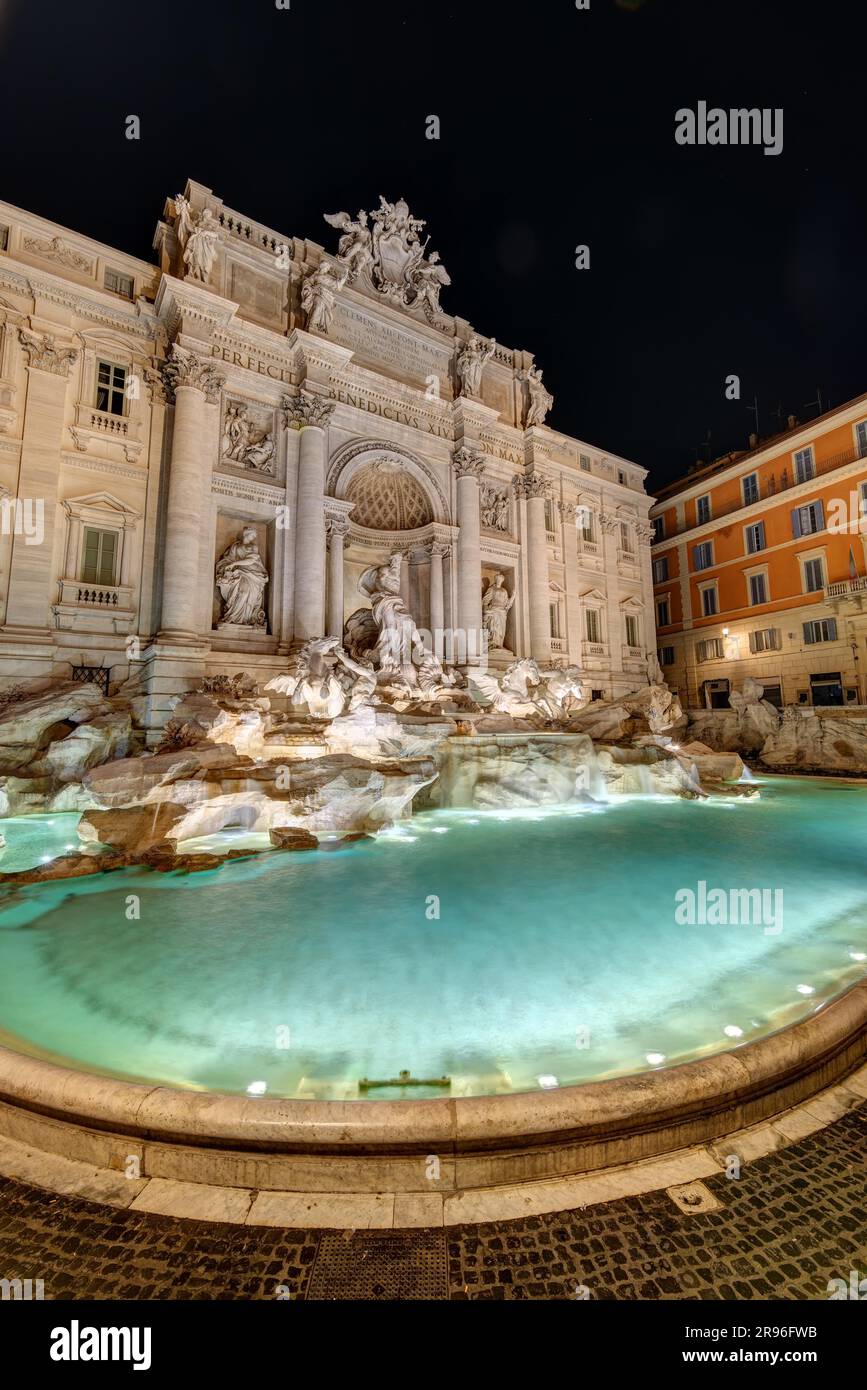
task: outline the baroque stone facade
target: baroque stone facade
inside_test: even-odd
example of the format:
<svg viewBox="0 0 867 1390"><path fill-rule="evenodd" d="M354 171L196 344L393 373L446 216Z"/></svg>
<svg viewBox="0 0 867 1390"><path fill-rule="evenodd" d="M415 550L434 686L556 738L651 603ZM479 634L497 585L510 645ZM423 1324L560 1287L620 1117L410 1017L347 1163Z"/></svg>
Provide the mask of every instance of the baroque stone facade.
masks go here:
<svg viewBox="0 0 867 1390"><path fill-rule="evenodd" d="M418 220L400 199L367 213L327 215L339 235L333 251L302 237L287 237L232 210L204 186L189 182L183 194L167 200L155 237L157 265L148 264L0 202L0 226L8 229L0 263L0 685L92 666L108 670L111 689L133 675L142 683L142 720L156 730L165 723L176 696L205 678L244 670L263 684L286 669L286 656L307 641L341 633L346 619L365 604L358 582L371 567L401 555L401 596L418 625L447 660L504 667L516 657L580 669L590 688L615 697L639 685L655 645L645 469L559 432L548 422L556 405L530 353L506 348L439 305L450 279Z"/></svg>

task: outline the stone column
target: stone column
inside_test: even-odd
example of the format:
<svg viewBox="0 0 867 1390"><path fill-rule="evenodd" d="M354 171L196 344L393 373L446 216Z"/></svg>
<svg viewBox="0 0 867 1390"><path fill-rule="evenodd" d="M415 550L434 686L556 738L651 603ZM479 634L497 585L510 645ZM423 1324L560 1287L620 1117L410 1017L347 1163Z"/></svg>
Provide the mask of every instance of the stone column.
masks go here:
<svg viewBox="0 0 867 1390"><path fill-rule="evenodd" d="M327 635L337 637L342 641L344 622L344 552L348 544L349 522L344 518L332 517L328 523L329 558Z"/></svg>
<svg viewBox="0 0 867 1390"><path fill-rule="evenodd" d="M400 595L408 611L412 613L413 607L411 593L410 559L410 553L406 551L401 552L400 581Z"/></svg>
<svg viewBox="0 0 867 1390"><path fill-rule="evenodd" d="M210 486L213 462L206 449L210 433L209 407L217 404L225 379L210 360L176 344L165 370L167 384L175 399L175 409L169 481L165 541L162 565L163 577L160 640L173 643L198 642L198 611L201 581L200 568L201 531L204 517L209 514Z"/></svg>
<svg viewBox="0 0 867 1390"><path fill-rule="evenodd" d="M430 622L435 649L438 650L438 633L440 644L443 640L441 635L445 627L444 586L443 575L443 561L449 551L448 545L433 540L429 545L430 563Z"/></svg>
<svg viewBox="0 0 867 1390"><path fill-rule="evenodd" d="M652 525L639 523L635 528L636 539L639 553L639 562L642 584L642 596L644 604L644 612L642 620L642 638L646 653L656 653L656 618L652 566L651 545L654 532Z"/></svg>
<svg viewBox="0 0 867 1390"><path fill-rule="evenodd" d="M327 425L335 404L316 394L304 391L289 409L290 424L301 431L295 528L296 543L294 640L304 642L324 636L325 604L326 527L324 494L326 467Z"/></svg>
<svg viewBox="0 0 867 1390"><path fill-rule="evenodd" d="M612 513L600 512L603 547L603 572L605 576L605 590L607 598L607 632L603 635L608 647L610 672L623 670L623 646L625 642L625 628L619 603L621 589L619 576L618 553L620 546L620 518Z"/></svg>
<svg viewBox="0 0 867 1390"><path fill-rule="evenodd" d="M297 429L291 427L295 404L294 398L283 397L281 414L285 430L286 456L285 510L282 522L277 524L282 533L283 557L279 606L279 627L280 641L278 650L282 653L290 652L294 631L295 574L296 546L297 498L301 435Z"/></svg>
<svg viewBox="0 0 867 1390"><path fill-rule="evenodd" d="M577 502L561 502L559 506L563 532L563 544L566 596L566 632L569 660L573 664L582 665L581 601L579 594L578 534L577 529L580 518L580 508Z"/></svg>
<svg viewBox="0 0 867 1390"><path fill-rule="evenodd" d="M54 535L59 469L69 371L78 358L78 350L60 345L51 334L32 333L20 327L18 335L28 359L27 393L19 473L14 497L10 499L9 522L12 535L6 628L17 629L23 640L44 639L48 636L52 595Z"/></svg>
<svg viewBox="0 0 867 1390"><path fill-rule="evenodd" d="M458 626L465 635L468 663L477 665L482 649L481 547L480 542L480 483L485 467L484 455L463 446L454 454L453 465L457 481L457 519L459 530L457 553L458 577Z"/></svg>
<svg viewBox="0 0 867 1390"><path fill-rule="evenodd" d="M549 494L548 480L538 477L524 477L520 484L527 501L528 576L530 633L530 656L541 664L548 665L551 659L550 632L550 600L545 502Z"/></svg>

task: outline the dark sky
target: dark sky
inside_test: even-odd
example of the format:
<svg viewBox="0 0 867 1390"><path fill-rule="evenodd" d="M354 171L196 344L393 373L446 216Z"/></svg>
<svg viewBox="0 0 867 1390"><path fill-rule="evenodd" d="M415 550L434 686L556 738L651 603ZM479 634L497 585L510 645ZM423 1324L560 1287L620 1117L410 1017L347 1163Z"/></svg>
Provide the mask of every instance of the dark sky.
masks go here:
<svg viewBox="0 0 867 1390"><path fill-rule="evenodd" d="M557 399L550 424L651 467L651 487L683 473L710 429L713 456L744 445L754 423L745 406L758 395L762 436L776 432L776 408L807 418L818 387L833 405L867 390L865 95L861 4L846 0L595 0L580 13L572 0L479 0L434 4L392 0L296 0L283 12L270 0L150 0L145 4L58 0L0 0L0 197L145 258L163 201L192 176L254 220L337 248L321 214L403 196L427 227L453 279L442 305L507 345L533 350ZM704 100L711 106L784 108L784 151L776 159L753 147L684 148L675 143L675 111ZM743 400L725 401L725 377L741 377ZM591 270L573 268L577 244L591 246ZM140 142L123 137L128 114L142 118ZM425 117L440 116L442 140L425 139Z"/></svg>

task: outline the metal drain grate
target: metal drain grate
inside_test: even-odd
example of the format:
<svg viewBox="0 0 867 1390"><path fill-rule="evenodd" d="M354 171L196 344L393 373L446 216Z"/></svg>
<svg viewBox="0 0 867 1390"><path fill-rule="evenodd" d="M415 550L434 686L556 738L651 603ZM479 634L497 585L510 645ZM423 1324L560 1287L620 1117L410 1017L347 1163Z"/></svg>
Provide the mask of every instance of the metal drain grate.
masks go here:
<svg viewBox="0 0 867 1390"><path fill-rule="evenodd" d="M307 1294L307 1300L440 1300L448 1297L445 1233L419 1231L405 1234L362 1232L343 1233L326 1232L322 1234Z"/></svg>

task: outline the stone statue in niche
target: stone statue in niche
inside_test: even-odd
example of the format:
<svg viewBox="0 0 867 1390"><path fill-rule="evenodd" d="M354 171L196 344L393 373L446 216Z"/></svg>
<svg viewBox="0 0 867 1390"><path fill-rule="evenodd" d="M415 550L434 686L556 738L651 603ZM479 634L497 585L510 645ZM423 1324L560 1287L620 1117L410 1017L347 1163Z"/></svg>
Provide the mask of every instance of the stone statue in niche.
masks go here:
<svg viewBox="0 0 867 1390"><path fill-rule="evenodd" d="M217 225L211 210L206 208L194 224L187 238L183 254L183 260L191 279L206 283L211 273L215 258L218 238Z"/></svg>
<svg viewBox="0 0 867 1390"><path fill-rule="evenodd" d="M344 268L340 274L336 273L327 262L323 262L305 278L301 291L301 305L306 317L306 327L308 332L317 333L324 336L328 334L333 317L336 293L343 289L349 278L349 272Z"/></svg>
<svg viewBox="0 0 867 1390"><path fill-rule="evenodd" d="M484 630L488 633L490 647L499 650L505 648L505 641L507 617L515 601L515 594L509 595L505 585L505 576L501 573L497 573L487 586L484 592L482 601Z"/></svg>
<svg viewBox="0 0 867 1390"><path fill-rule="evenodd" d="M222 600L222 610L218 627L247 627L257 631L264 631L267 621L263 606L264 591L269 581L268 573L259 553L256 530L252 527L243 527L239 538L224 551L216 566L215 581Z"/></svg>
<svg viewBox="0 0 867 1390"><path fill-rule="evenodd" d="M528 404L525 428L542 425L553 405L553 397L543 384L542 377L542 370L537 367L531 367L524 379L527 383L528 393Z"/></svg>
<svg viewBox="0 0 867 1390"><path fill-rule="evenodd" d="M222 458L238 466L273 475L275 471L275 457L276 451L273 432L256 429L248 418L247 405L230 402L227 406L224 425Z"/></svg>
<svg viewBox="0 0 867 1390"><path fill-rule="evenodd" d="M483 483L480 492L480 509L482 526L508 534L509 526L509 502L507 494L503 491Z"/></svg>
<svg viewBox="0 0 867 1390"><path fill-rule="evenodd" d="M341 646L338 637L327 637L309 642L291 659L289 672L270 681L265 688L290 697L292 705L306 709L308 713L317 718L334 719L346 712L351 712L368 702L377 685L376 677L371 669L353 660Z"/></svg>
<svg viewBox="0 0 867 1390"><path fill-rule="evenodd" d="M496 347L496 340L492 338L486 348L479 336L473 333L458 355L457 364L457 372L460 384L460 394L477 398L480 394L483 369L488 360L492 357Z"/></svg>

